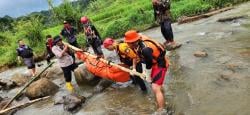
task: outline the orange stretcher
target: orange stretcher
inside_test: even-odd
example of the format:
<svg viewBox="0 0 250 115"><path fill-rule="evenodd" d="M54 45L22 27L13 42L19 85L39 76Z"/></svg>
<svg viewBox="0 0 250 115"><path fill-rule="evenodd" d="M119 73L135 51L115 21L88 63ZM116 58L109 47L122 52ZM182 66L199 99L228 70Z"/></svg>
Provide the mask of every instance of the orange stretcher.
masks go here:
<svg viewBox="0 0 250 115"><path fill-rule="evenodd" d="M108 79L117 82L126 82L130 80L130 74L127 72L126 72L115 66L113 66L106 62L100 59L96 58L97 57L89 53L85 52L76 52L76 57L84 62L87 69L90 72L96 76L106 79ZM123 66L122 64L121 66Z"/></svg>

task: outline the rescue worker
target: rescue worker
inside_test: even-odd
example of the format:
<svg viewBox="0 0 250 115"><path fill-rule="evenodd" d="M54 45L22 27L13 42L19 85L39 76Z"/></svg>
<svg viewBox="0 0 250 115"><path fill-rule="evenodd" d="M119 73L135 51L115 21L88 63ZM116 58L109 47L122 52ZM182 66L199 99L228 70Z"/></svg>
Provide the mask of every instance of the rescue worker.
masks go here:
<svg viewBox="0 0 250 115"><path fill-rule="evenodd" d="M181 44L177 44L174 40L174 39L171 23L171 19L170 4L170 0L152 0L153 7L154 11L154 16L156 21L160 24L161 28L161 32L164 37L166 41L164 42L164 46L169 50L173 50L173 49L181 47Z"/></svg>
<svg viewBox="0 0 250 115"><path fill-rule="evenodd" d="M52 51L53 43L53 39L51 35L47 35L46 38L47 39L46 46L47 53L46 58L47 63L48 65L51 61L50 62L51 58L53 58L55 56Z"/></svg>
<svg viewBox="0 0 250 115"><path fill-rule="evenodd" d="M67 41L69 44L79 48L79 46L77 42L76 33L77 35L77 30L68 23L70 22L64 21L63 24L64 24L64 28L61 30L60 35L61 37L65 37L67 40ZM68 51L68 52L72 57L75 63L75 56L73 51L71 50Z"/></svg>
<svg viewBox="0 0 250 115"><path fill-rule="evenodd" d="M74 89L73 85L71 83L72 76L72 72L78 67L77 64L74 63L72 56L68 53L69 51L69 50L68 46L63 44L62 41L61 37L59 36L55 36L53 41L55 45L52 47L52 51L55 55L58 60L59 65L61 68L63 72L66 83L66 87L68 90L68 91L72 92Z"/></svg>
<svg viewBox="0 0 250 115"><path fill-rule="evenodd" d="M21 63L21 58L23 58L24 62L29 70L30 70L31 75L34 76L35 76L36 71L35 66L35 64L33 56L33 54L34 56L33 51L29 46L25 45L24 41L21 39L19 40L18 41L19 47L16 49L18 57L17 56L18 62L19 63Z"/></svg>
<svg viewBox="0 0 250 115"><path fill-rule="evenodd" d="M74 47L78 47L77 38L76 39L77 30L68 23L70 22L65 21L63 22L64 26L60 33L61 38L62 37L65 37L66 38L68 43L71 45L76 46Z"/></svg>
<svg viewBox="0 0 250 115"><path fill-rule="evenodd" d="M121 62L125 64L126 66L131 67L133 64L133 58L136 58L137 56L133 50L129 48L128 44L123 42L124 41L117 42L111 38L106 38L103 43L104 48L108 49L110 51L116 51L117 55L118 54L120 61ZM146 92L147 90L146 86L143 80L138 76L131 76L131 80L132 79L134 84L139 84L140 87L143 92ZM140 62L138 63L137 63L136 67L136 71L141 73L143 72L142 65Z"/></svg>
<svg viewBox="0 0 250 115"><path fill-rule="evenodd" d="M152 89L156 97L156 99L158 106L158 110L161 111L164 109L164 105L165 101L164 100L164 96L162 87L165 77L168 67L169 66L167 58L165 56L166 51L165 50L159 43L154 41L148 37L143 35L141 35L134 30L130 30L125 33L125 40L124 40L130 47L130 48L134 50L139 57L141 61L143 61L146 65L146 69L151 69L151 73ZM135 68L135 65L133 65L133 68ZM136 59L134 58L134 60L138 60Z"/></svg>
<svg viewBox="0 0 250 115"><path fill-rule="evenodd" d="M102 57L102 58L104 57L103 52L101 47L102 43L102 41L99 33L93 24L92 25L90 21L86 16L82 16L80 20L83 25L84 32L87 42L87 46L88 48L90 44L91 45L94 52L98 57Z"/></svg>

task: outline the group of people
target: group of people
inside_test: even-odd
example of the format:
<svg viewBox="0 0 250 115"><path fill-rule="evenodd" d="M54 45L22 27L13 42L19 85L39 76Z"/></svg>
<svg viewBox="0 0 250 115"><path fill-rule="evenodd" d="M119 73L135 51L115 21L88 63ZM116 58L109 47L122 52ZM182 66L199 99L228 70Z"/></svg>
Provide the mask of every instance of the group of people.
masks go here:
<svg viewBox="0 0 250 115"><path fill-rule="evenodd" d="M123 40L117 41L112 38L107 38L102 41L99 33L95 27L91 22L88 17L85 16L80 19L80 21L83 25L83 32L85 35L87 43L87 46L91 46L94 52L98 58L104 58L104 54L101 45L110 51L114 51L118 54L120 61L133 71L141 73L145 73L143 71L142 63L146 65L146 69L151 69L151 83L152 89L156 97L156 101L158 106L158 110L164 109L164 103L165 105L163 90L162 86L164 81L167 70L169 66L169 60L165 57L166 51L169 47L177 47L181 45L174 42L173 35L171 24L170 13L170 0L152 0L154 11L156 21L160 24L162 33L166 41L162 44L159 43L147 36L143 35L135 30L130 30L125 33ZM66 83L66 87L69 91L73 91L73 86L71 83L71 74L78 66L75 62L75 56L68 46L62 42L62 38L66 38L67 42L71 45L80 48L80 47L77 41L77 30L73 27L72 27L68 21L63 21L64 26L60 34L52 38L51 34L46 36L47 42L46 41L47 54L46 59L49 64L52 57L56 57L60 66L63 71ZM22 57L25 63L31 71L33 77L35 74L35 66L33 58L33 54L32 49L23 43L23 40L18 40L19 46L17 49L18 56ZM132 74L131 78L134 84L138 84L143 92L147 92L147 88L143 79L138 76Z"/></svg>

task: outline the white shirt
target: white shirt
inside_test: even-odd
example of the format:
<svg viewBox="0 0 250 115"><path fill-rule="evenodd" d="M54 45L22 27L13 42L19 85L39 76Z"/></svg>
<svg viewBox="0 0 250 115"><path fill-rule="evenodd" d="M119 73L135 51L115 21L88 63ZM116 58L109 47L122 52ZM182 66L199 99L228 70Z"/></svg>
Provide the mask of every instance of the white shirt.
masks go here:
<svg viewBox="0 0 250 115"><path fill-rule="evenodd" d="M52 47L52 52L54 53L58 60L60 67L66 67L71 65L72 63L73 65L73 60L72 56L71 56L67 53L62 54L62 50L63 51L59 46L55 45Z"/></svg>

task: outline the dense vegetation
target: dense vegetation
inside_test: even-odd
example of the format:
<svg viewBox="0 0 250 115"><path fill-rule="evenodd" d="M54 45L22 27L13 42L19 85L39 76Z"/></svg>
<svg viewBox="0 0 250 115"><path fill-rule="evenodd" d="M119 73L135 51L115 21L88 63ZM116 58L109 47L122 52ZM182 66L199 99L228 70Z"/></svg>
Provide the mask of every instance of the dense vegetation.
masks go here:
<svg viewBox="0 0 250 115"><path fill-rule="evenodd" d="M151 0L92 0L90 3L90 0L80 0L77 2L71 3L67 0L63 0L64 3L56 7L51 4L51 0L47 0L50 4L51 10L47 11L37 12L31 14L27 16L20 17L16 19L6 16L0 19L0 56L0 67L6 65L15 65L16 59L16 55L15 50L17 46L17 39L24 38L26 42L34 49L36 54L41 56L44 52L45 48L45 36L48 34L55 35L59 34L59 33L62 28L62 24L61 24L63 20L69 20L76 27L80 30L81 26L79 23L80 16L88 16L95 25L100 32L102 37L112 37L117 38L122 36L125 31L132 28L139 30L144 30L155 25L152 7ZM173 22L182 16L190 16L200 14L208 11L213 8L219 8L249 0L172 0L171 9ZM84 44L84 36L79 32L78 39L82 47Z"/></svg>

